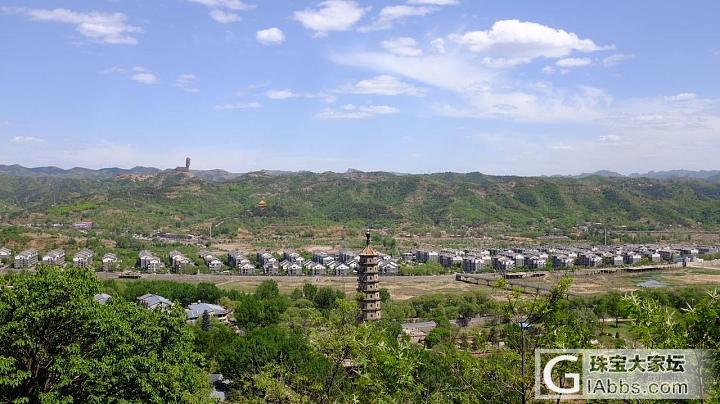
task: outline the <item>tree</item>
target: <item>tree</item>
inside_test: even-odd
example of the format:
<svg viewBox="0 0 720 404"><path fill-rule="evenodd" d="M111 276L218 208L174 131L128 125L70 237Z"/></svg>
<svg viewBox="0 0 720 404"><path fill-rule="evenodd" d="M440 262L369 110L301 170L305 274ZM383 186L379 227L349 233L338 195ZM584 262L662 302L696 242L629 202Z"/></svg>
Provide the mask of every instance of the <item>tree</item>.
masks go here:
<svg viewBox="0 0 720 404"><path fill-rule="evenodd" d="M442 327L437 327L429 332L425 340L426 345L430 348L445 343L450 343L452 340L452 330L448 328Z"/></svg>
<svg viewBox="0 0 720 404"><path fill-rule="evenodd" d="M92 273L83 269L47 267L41 266L35 274L14 274L0 279L0 339L0 346L0 402L98 402L129 401L162 403L167 402L201 402L209 396L206 374L202 369L202 359L193 349L192 335L181 308L166 312L149 310L115 297L103 305L94 301L93 296L100 291L100 284Z"/></svg>
<svg viewBox="0 0 720 404"><path fill-rule="evenodd" d="M386 303L390 300L391 296L389 291L385 288L381 288L379 292L380 292L380 296L382 303Z"/></svg>
<svg viewBox="0 0 720 404"><path fill-rule="evenodd" d="M262 299L271 299L277 297L279 294L279 288L277 282L271 279L264 281L257 286L255 294L257 298Z"/></svg>
<svg viewBox="0 0 720 404"><path fill-rule="evenodd" d="M203 331L209 331L211 325L209 312L206 309L203 313L202 318L202 327Z"/></svg>

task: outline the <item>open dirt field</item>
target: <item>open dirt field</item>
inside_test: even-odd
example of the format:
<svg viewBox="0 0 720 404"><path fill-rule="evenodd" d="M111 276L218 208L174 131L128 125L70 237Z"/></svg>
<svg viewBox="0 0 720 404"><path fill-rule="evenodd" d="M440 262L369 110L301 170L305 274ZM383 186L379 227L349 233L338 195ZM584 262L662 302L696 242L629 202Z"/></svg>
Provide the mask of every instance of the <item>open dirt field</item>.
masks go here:
<svg viewBox="0 0 720 404"><path fill-rule="evenodd" d="M720 267L701 267L697 266L660 271L656 272L632 273L619 272L614 274L579 276L574 277L571 291L584 295L604 293L610 291L626 292L641 289L640 283L652 280L659 282L666 288L673 288L687 286L697 286L711 288L720 287ZM211 282L222 288L252 292L263 280L274 279L278 284L281 292L289 293L296 288L301 288L304 283L311 283L321 286L328 286L342 290L350 297L355 293L356 281L355 277L339 277L331 276L323 277L253 276L156 274L142 276L145 280L161 279L185 282ZM402 300L433 293L453 293L477 290L484 290L496 296L502 296L505 292L482 285L477 285L455 281L454 275L440 275L436 276L386 276L381 278L381 287L389 290L393 299ZM552 287L558 280L560 275L551 275L543 279L522 280L526 283ZM106 279L117 278L118 273L98 273L99 277Z"/></svg>
<svg viewBox="0 0 720 404"><path fill-rule="evenodd" d="M583 276L574 276L570 291L584 295L599 294L611 291L626 292L641 289L640 283L651 281L660 282L662 288L672 288L694 286L711 288L720 287L720 267L704 267L695 266L683 268L683 267L654 272L631 273L619 271L612 274L602 274ZM543 279L538 278L523 280L524 283L552 286L558 282L560 275L552 274Z"/></svg>

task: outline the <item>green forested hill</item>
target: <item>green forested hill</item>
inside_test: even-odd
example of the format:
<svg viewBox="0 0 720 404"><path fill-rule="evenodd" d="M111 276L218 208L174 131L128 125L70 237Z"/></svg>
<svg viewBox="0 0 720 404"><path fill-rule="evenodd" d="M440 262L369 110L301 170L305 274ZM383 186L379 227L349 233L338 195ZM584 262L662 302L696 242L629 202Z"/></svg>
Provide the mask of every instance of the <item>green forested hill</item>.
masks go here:
<svg viewBox="0 0 720 404"><path fill-rule="evenodd" d="M170 172L142 177L120 177L96 180L47 177L19 177L0 175L0 213L12 220L28 220L66 223L81 219L94 220L99 227L136 231L189 229L201 224L224 221L218 228L219 232L230 232L239 227L251 228L272 224L300 225L389 226L410 231L451 230L469 227L543 233L551 229L567 229L579 223L608 221L618 226L625 225L632 229L664 229L670 226L720 228L720 184L697 180L657 180L642 178L609 178L594 176L582 178L510 177L489 176L477 173L460 174L400 175L385 173L300 173L289 175L274 175L266 172L252 173L226 182L208 181ZM256 206L261 199L267 201L267 209L261 210Z"/></svg>

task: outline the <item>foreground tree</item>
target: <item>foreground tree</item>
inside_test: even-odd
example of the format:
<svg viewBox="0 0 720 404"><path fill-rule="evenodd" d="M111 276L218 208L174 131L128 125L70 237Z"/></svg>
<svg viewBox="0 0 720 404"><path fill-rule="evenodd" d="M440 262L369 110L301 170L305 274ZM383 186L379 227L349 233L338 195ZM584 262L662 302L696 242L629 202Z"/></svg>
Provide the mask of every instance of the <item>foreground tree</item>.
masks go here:
<svg viewBox="0 0 720 404"><path fill-rule="evenodd" d="M0 279L0 345L0 402L46 402L50 403L89 402L204 402L208 396L207 377L201 366L201 357L193 351L192 335L179 308L169 312L148 310L119 298L111 299L103 306L92 299L101 288L93 273L86 270L42 267L34 274L16 274Z"/></svg>

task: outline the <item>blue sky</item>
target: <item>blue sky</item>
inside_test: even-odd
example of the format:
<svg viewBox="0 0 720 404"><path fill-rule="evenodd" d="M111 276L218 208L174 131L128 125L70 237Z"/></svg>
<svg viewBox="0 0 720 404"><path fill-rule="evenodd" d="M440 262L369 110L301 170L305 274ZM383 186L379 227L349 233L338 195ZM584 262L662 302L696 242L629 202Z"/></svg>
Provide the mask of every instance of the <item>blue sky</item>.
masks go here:
<svg viewBox="0 0 720 404"><path fill-rule="evenodd" d="M194 169L220 168L240 172L261 169L344 171L349 168L406 172L479 171L491 174L567 174L609 169L625 173L667 169L716 169L720 146L720 3L713 1L676 2L504 1L442 0L354 1L347 0L303 1L176 0L6 1L0 7L0 163L93 167L149 165L164 168L182 164L185 156L192 156Z"/></svg>

